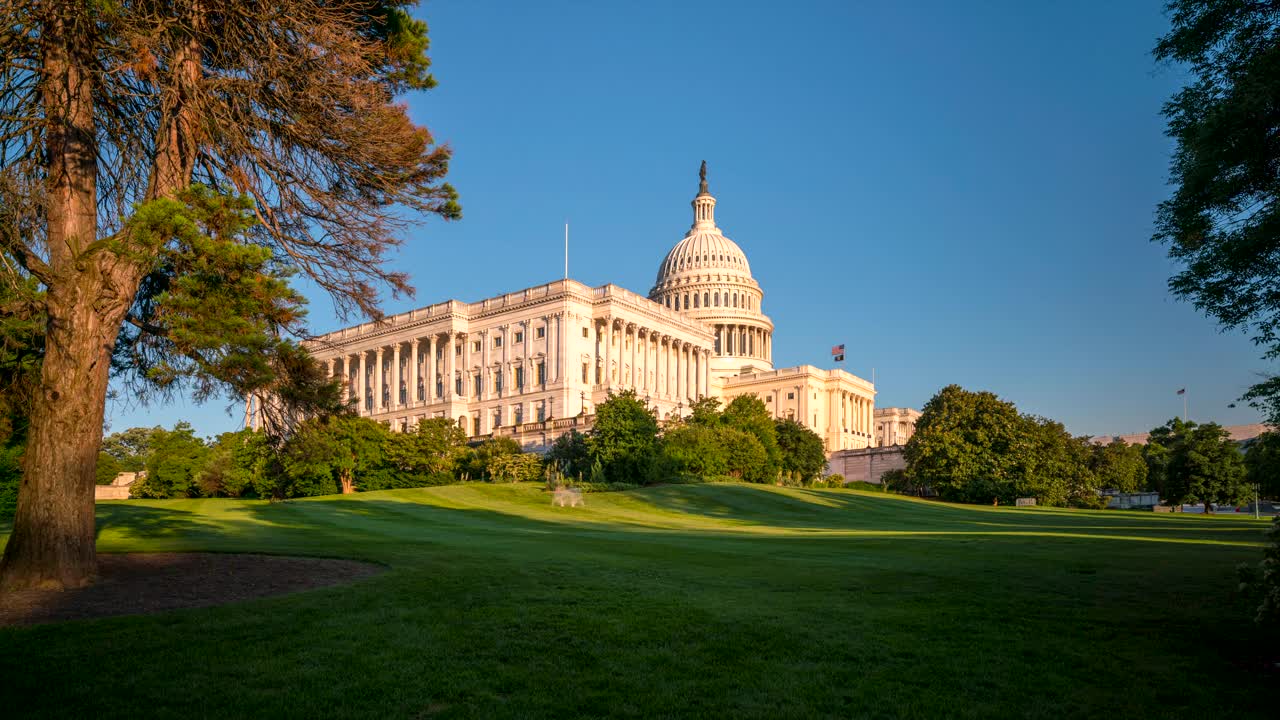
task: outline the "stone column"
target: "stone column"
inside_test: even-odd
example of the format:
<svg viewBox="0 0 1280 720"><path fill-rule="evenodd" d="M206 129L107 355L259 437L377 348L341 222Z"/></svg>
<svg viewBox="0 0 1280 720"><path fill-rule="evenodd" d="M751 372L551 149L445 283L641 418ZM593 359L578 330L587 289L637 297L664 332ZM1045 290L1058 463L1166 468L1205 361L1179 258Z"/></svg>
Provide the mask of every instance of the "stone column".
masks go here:
<svg viewBox="0 0 1280 720"><path fill-rule="evenodd" d="M407 386L407 393L408 405L411 409L419 404L418 392L419 379L421 376L421 371L419 365L419 346L420 340L414 337L410 342L410 357L411 379Z"/></svg>
<svg viewBox="0 0 1280 720"><path fill-rule="evenodd" d="M481 395L476 399L487 399L491 397L492 393L491 384L487 376L489 371L490 361L490 348L492 344L489 331L480 331L479 333L481 344L481 356L479 373L481 378ZM489 419L482 417L482 424L489 422ZM487 414L487 411L481 414Z"/></svg>
<svg viewBox="0 0 1280 720"><path fill-rule="evenodd" d="M455 344L457 340L457 334L453 331L449 331L446 337L446 345L443 353L446 367L442 382L443 398L450 401L454 396L455 392L455 374L456 370L455 351ZM453 421L457 418L449 418Z"/></svg>
<svg viewBox="0 0 1280 720"><path fill-rule="evenodd" d="M400 364L401 358L401 345L398 340L393 346L392 359L392 386L390 396L390 409L396 409L400 408L400 387L403 375Z"/></svg>
<svg viewBox="0 0 1280 720"><path fill-rule="evenodd" d="M639 340L639 333L637 325L631 323L630 328L631 349L630 356L630 379L629 386L633 389L637 388L637 352Z"/></svg>
<svg viewBox="0 0 1280 720"><path fill-rule="evenodd" d="M384 347L377 347L375 353L374 383L375 389L374 393L373 406L375 411L380 412L384 409L383 394L384 373L383 369L384 355Z"/></svg>
<svg viewBox="0 0 1280 720"><path fill-rule="evenodd" d="M367 363L367 350L362 350L359 355L359 375L357 383L358 397L358 414L369 414L370 410L367 410L368 390L368 385L369 381Z"/></svg>
<svg viewBox="0 0 1280 720"><path fill-rule="evenodd" d="M424 381L424 402L429 405L439 399L436 395L435 385L438 368L436 364L436 352L439 347L438 335L432 334L427 337L426 356L426 377Z"/></svg>
<svg viewBox="0 0 1280 720"><path fill-rule="evenodd" d="M612 339L612 318L605 318L603 325L604 332L603 341L604 360L603 364L602 381L602 387L608 389L611 385L611 373L612 353L611 349Z"/></svg>

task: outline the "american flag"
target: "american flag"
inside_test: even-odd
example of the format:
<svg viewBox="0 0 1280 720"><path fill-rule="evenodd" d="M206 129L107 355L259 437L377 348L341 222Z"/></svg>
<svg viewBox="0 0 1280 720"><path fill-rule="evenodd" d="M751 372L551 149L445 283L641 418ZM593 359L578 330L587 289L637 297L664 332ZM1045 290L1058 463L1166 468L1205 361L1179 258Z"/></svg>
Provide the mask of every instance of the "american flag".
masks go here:
<svg viewBox="0 0 1280 720"><path fill-rule="evenodd" d="M1179 389L1176 393L1178 395L1184 395L1186 392L1186 388L1181 388L1183 389Z"/></svg>
<svg viewBox="0 0 1280 720"><path fill-rule="evenodd" d="M844 362L845 344L841 344L832 347L831 351L834 361L839 362Z"/></svg>

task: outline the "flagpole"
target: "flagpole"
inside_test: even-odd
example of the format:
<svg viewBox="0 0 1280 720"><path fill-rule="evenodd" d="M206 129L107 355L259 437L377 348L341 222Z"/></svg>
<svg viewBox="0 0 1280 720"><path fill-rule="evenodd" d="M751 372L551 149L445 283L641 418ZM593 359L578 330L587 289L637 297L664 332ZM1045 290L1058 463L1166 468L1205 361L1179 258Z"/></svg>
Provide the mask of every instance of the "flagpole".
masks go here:
<svg viewBox="0 0 1280 720"><path fill-rule="evenodd" d="M569 225L566 221L565 225L564 244L564 278L567 280L569 276Z"/></svg>
<svg viewBox="0 0 1280 720"><path fill-rule="evenodd" d="M1188 409L1188 395L1185 388L1183 393L1184 403L1184 410L1183 417L1184 425L1187 421Z"/></svg>

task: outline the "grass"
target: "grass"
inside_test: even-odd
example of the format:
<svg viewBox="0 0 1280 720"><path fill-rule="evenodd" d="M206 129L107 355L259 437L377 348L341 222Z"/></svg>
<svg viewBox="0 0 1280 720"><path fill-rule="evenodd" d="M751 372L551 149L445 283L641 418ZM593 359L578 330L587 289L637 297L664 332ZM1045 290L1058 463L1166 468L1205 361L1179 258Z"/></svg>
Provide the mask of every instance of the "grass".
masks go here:
<svg viewBox="0 0 1280 720"><path fill-rule="evenodd" d="M674 486L587 496L587 508L554 508L535 486L462 485L270 504L237 500L134 501L99 504L99 548L102 552L200 550L336 556L384 562L390 571L350 585L214 608L0 630L0 713L7 717L677 717L1108 717L1274 717L1275 680L1236 662L1251 651L1247 606L1235 595L1234 564L1259 559L1264 523L1248 519L956 506L853 491L789 489L738 485Z"/></svg>

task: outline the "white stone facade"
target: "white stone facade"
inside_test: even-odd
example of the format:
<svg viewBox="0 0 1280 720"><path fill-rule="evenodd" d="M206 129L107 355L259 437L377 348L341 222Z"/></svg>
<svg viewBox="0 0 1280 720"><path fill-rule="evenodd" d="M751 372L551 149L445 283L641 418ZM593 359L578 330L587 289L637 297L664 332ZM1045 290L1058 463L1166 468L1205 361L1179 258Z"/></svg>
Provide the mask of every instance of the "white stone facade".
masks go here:
<svg viewBox="0 0 1280 720"><path fill-rule="evenodd" d="M683 415L694 400L713 396L725 400L755 392L778 418L791 417L823 436L828 452L873 446L875 439L874 385L843 370L823 370L807 365L775 371L772 358L773 323L762 311L764 292L752 276L745 253L715 226L715 200L707 189L704 166L700 191L693 202L694 224L683 239L665 256L648 298L614 285L591 287L568 278L472 303L448 301L331 333L306 343L313 356L340 378L359 413L402 431L424 418L450 417L476 439L492 435L513 436L530 448L542 448L566 431L589 429L595 408L612 391L632 389L664 418ZM262 425L261 399L246 401L246 427Z"/></svg>
<svg viewBox="0 0 1280 720"><path fill-rule="evenodd" d="M905 445L914 433L916 422L921 415L920 411L910 408L893 408L877 408L874 413L875 425L875 446L880 447Z"/></svg>

